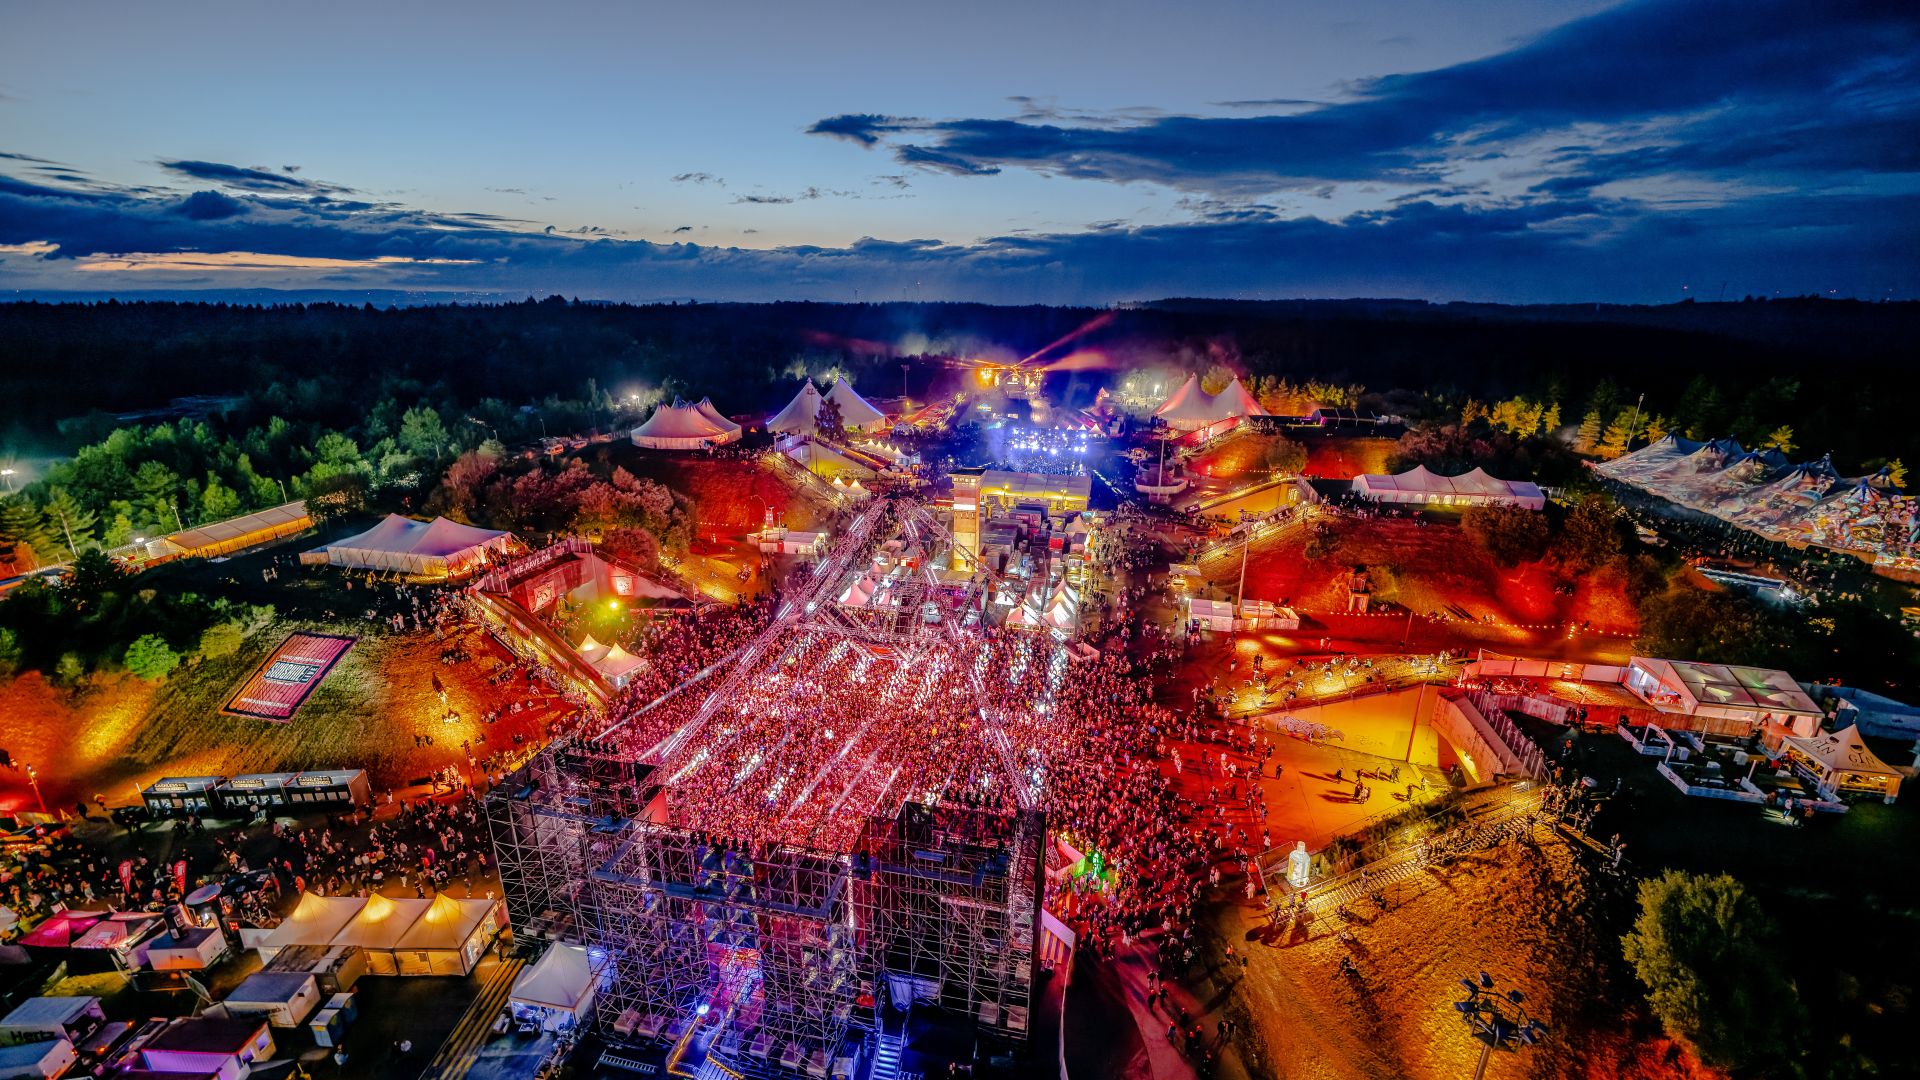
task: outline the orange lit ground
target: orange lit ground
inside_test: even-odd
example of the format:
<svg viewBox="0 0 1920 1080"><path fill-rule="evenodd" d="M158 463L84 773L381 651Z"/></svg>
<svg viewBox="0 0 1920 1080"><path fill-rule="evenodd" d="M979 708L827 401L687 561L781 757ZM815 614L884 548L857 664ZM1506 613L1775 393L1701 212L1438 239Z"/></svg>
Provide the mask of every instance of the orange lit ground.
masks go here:
<svg viewBox="0 0 1920 1080"><path fill-rule="evenodd" d="M545 706L484 725L478 719L488 709L528 695L524 682L498 688L485 678L507 655L491 641L471 632L463 638L475 660L459 665L444 665L432 633L377 637L358 627L299 627L364 635L285 725L219 714L221 701L293 627L281 625L258 635L234 657L182 669L158 686L123 674L94 684L78 695L49 685L39 673L27 673L0 688L0 716L7 718L0 741L18 763L36 765L47 806L72 808L74 801L102 793L113 806L136 802L136 787L167 775L217 775L327 767L367 767L375 788L400 787L448 765L466 766L460 742L473 739L478 754L510 747L512 734L540 735L551 720L569 711L549 697ZM23 770L0 770L0 811L38 809ZM448 692L443 708L431 684L436 676ZM415 734L431 734L434 746L415 748ZM457 723L440 720L449 707L461 714ZM477 744L483 730L490 743Z"/></svg>
<svg viewBox="0 0 1920 1080"><path fill-rule="evenodd" d="M1397 649L1407 630L1404 608L1426 617L1413 621L1415 650L1483 647L1535 657L1622 660L1638 627L1637 614L1621 580L1605 573L1573 577L1574 595L1559 595L1553 588L1561 579L1549 565L1537 563L1510 569L1497 566L1455 525L1398 519L1322 517L1332 531L1331 551L1316 560L1305 557L1312 530L1305 527L1288 528L1255 544L1249 555L1245 596L1252 599L1288 602L1308 615L1313 624L1289 635L1278 652L1315 652L1321 635L1331 636L1328 648L1371 652L1388 643ZM1401 616L1345 616L1344 577L1353 565L1395 566L1399 584L1394 599ZM1229 599L1237 586L1240 564L1237 551L1224 553L1200 564L1208 582ZM1564 624L1590 622L1591 630L1568 639Z"/></svg>
<svg viewBox="0 0 1920 1080"><path fill-rule="evenodd" d="M1390 909L1356 911L1359 921L1270 934L1258 908L1230 902L1219 915L1222 932L1251 959L1233 993L1265 1051L1262 1063L1282 1080L1329 1080L1406 1078L1442 1080L1472 1075L1480 1048L1450 1005L1465 994L1457 980L1485 969L1525 993L1530 1007L1550 1025L1551 1035L1538 1049L1496 1055L1489 1076L1570 1078L1701 1077L1669 1043L1629 1014L1626 1004L1608 999L1607 983L1597 973L1594 957L1617 954L1616 930L1595 912L1618 901L1599 898L1570 848L1550 842L1538 847L1513 844L1429 873L1425 879L1388 889ZM1362 973L1364 990L1338 971L1340 957L1351 954ZM1344 945L1337 936L1342 927L1350 928L1356 941Z"/></svg>
<svg viewBox="0 0 1920 1080"><path fill-rule="evenodd" d="M802 494L798 488L754 459L709 458L688 454L663 454L617 444L609 450L610 460L639 476L654 479L693 499L702 535L737 534L760 529L768 504L778 521L796 530L815 530L832 511L822 500Z"/></svg>

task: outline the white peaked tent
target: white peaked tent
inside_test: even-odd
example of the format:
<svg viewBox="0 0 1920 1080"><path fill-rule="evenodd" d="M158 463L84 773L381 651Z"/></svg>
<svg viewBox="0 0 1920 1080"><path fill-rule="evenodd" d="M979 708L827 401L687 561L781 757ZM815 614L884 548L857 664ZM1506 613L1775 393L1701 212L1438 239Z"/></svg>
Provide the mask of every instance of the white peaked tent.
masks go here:
<svg viewBox="0 0 1920 1080"><path fill-rule="evenodd" d="M609 646L598 642L589 632L575 649L577 654L591 666L596 666L609 653Z"/></svg>
<svg viewBox="0 0 1920 1080"><path fill-rule="evenodd" d="M789 404L767 422L768 431L780 434L814 434L817 430L817 417L822 398L818 391L810 380L803 380L801 387Z"/></svg>
<svg viewBox="0 0 1920 1080"><path fill-rule="evenodd" d="M694 407L710 421L723 430L729 432L733 440L739 438L741 431L740 425L720 413L712 403L709 397L703 397Z"/></svg>
<svg viewBox="0 0 1920 1080"><path fill-rule="evenodd" d="M392 513L370 530L311 550L302 561L321 561L333 566L387 570L423 576L454 576L486 563L490 555L504 553L512 539L508 532L482 529L440 518L424 523Z"/></svg>
<svg viewBox="0 0 1920 1080"><path fill-rule="evenodd" d="M592 666L610 683L617 688L623 688L636 672L645 666L645 661L615 644L607 649L602 659Z"/></svg>
<svg viewBox="0 0 1920 1080"><path fill-rule="evenodd" d="M1153 413L1175 431L1193 431L1217 422L1212 399L1201 389L1198 376L1190 375Z"/></svg>
<svg viewBox="0 0 1920 1080"><path fill-rule="evenodd" d="M678 400L670 404L660 404L647 421L633 431L631 437L635 445L649 449L694 450L728 443L740 439L740 428L721 417L716 420L717 412L710 416L711 402L703 402L707 409Z"/></svg>
<svg viewBox="0 0 1920 1080"><path fill-rule="evenodd" d="M266 955L288 946L329 946L366 903L365 898L321 895L304 892L294 911L261 942L260 947Z"/></svg>
<svg viewBox="0 0 1920 1080"><path fill-rule="evenodd" d="M1378 502L1408 504L1433 504L1462 506L1503 504L1538 510L1544 507L1545 497L1540 488L1531 482L1502 480L1492 477L1479 468L1453 478L1434 474L1421 465L1398 474L1362 474L1351 482L1356 495Z"/></svg>
<svg viewBox="0 0 1920 1080"><path fill-rule="evenodd" d="M526 1010L544 1014L550 1030L585 1017L592 1008L596 988L591 955L585 946L556 943L531 967L524 970L517 979L510 998L512 1004Z"/></svg>
<svg viewBox="0 0 1920 1080"><path fill-rule="evenodd" d="M394 945L396 963L401 974L435 974L466 975L479 959L497 926L495 919L496 901L481 899L457 900L445 893L439 893Z"/></svg>
<svg viewBox="0 0 1920 1080"><path fill-rule="evenodd" d="M884 431L887 425L884 414L855 391L850 381L843 378L836 382L825 397L839 406L844 427L849 431L869 432Z"/></svg>
<svg viewBox="0 0 1920 1080"><path fill-rule="evenodd" d="M1786 736L1783 742L1787 757L1815 774L1822 784L1837 791L1880 795L1890 803L1897 797L1904 773L1886 764L1867 746L1855 725L1835 731L1806 737Z"/></svg>
<svg viewBox="0 0 1920 1080"><path fill-rule="evenodd" d="M1231 383L1219 394L1213 397L1213 412L1216 422L1234 418L1269 415L1242 383L1239 377L1235 376Z"/></svg>

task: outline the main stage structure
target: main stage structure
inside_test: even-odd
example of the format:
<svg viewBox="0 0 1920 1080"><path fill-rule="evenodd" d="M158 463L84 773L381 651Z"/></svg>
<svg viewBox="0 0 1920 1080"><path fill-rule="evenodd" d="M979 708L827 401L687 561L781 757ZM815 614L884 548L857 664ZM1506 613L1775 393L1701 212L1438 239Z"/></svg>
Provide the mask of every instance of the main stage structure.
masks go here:
<svg viewBox="0 0 1920 1080"><path fill-rule="evenodd" d="M495 788L485 801L509 913L516 931L586 945L599 973L596 1025L615 1053L686 1076L827 1076L900 1050L886 1019L926 1005L974 1029L987 1045L1024 1042L1034 1006L1046 822L1037 805L1045 764L1016 756L1005 725L1021 722L1012 705L994 706L982 685L992 646L979 624L982 586L942 571L953 538L924 505L878 499L846 529L802 595L789 598L760 634L731 657L590 738L559 741Z"/></svg>

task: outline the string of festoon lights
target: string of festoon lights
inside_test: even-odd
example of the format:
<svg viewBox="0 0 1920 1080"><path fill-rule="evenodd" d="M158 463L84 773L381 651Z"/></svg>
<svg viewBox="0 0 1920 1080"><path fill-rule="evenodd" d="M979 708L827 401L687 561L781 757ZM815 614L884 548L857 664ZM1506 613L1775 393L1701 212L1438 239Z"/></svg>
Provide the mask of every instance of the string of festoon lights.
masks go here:
<svg viewBox="0 0 1920 1080"><path fill-rule="evenodd" d="M1511 622L1493 619L1467 619L1440 613L1414 613L1414 617L1432 623L1459 623L1474 626L1537 630L1547 630L1572 633L1579 625L1572 623L1533 623ZM1321 616L1331 615L1356 618L1393 619L1406 621L1408 612L1380 611L1356 612L1330 608L1322 609L1288 605L1291 609L1301 614ZM1580 634L1599 637L1633 638L1634 632L1586 628L1578 630Z"/></svg>

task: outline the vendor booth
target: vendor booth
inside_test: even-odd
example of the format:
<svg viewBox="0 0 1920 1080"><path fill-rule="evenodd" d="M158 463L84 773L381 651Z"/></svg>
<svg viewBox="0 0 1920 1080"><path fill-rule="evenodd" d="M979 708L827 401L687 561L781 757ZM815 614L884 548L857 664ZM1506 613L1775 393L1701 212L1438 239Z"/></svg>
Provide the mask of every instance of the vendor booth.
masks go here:
<svg viewBox="0 0 1920 1080"><path fill-rule="evenodd" d="M151 940L147 948L147 966L149 970L193 972L205 970L219 961L227 946L226 940L219 928L194 926L175 931L164 931Z"/></svg>
<svg viewBox="0 0 1920 1080"><path fill-rule="evenodd" d="M1189 598L1187 602L1189 623L1199 629L1223 632L1233 632L1235 617L1233 604L1229 602L1194 598Z"/></svg>
<svg viewBox="0 0 1920 1080"><path fill-rule="evenodd" d="M95 970L138 970L146 966L148 944L165 928L165 920L161 915L148 912L113 912L98 921L74 942L74 950L84 955L101 957L98 963L85 965Z"/></svg>
<svg viewBox="0 0 1920 1080"><path fill-rule="evenodd" d="M157 816L179 816L208 813L217 807L217 789L225 778L217 776L164 777L141 791L142 799L148 811Z"/></svg>
<svg viewBox="0 0 1920 1080"><path fill-rule="evenodd" d="M292 946L328 947L367 903L364 897L323 896L309 892L303 893L293 912L278 926L272 929L258 948L264 957L271 959L281 949Z"/></svg>
<svg viewBox="0 0 1920 1080"><path fill-rule="evenodd" d="M358 769L341 769L337 770L310 770L299 773L288 786L288 802L295 808L317 804L329 804L336 806L369 804L371 797L370 783L366 771Z"/></svg>
<svg viewBox="0 0 1920 1080"><path fill-rule="evenodd" d="M570 1028L590 1015L598 984L590 951L584 945L556 944L545 952L535 964L520 974L510 997L510 1006L518 1018L536 1020L545 1030L558 1031Z"/></svg>
<svg viewBox="0 0 1920 1080"><path fill-rule="evenodd" d="M220 804L228 810L253 809L275 809L286 805L288 801L288 787L298 774L289 772L246 774L234 777L217 786L215 791Z"/></svg>
<svg viewBox="0 0 1920 1080"><path fill-rule="evenodd" d="M1795 770L1811 778L1822 788L1843 795L1878 797L1890 804L1896 801L1904 773L1880 760L1865 743L1857 726L1807 737L1787 736L1782 743L1783 757Z"/></svg>
<svg viewBox="0 0 1920 1080"><path fill-rule="evenodd" d="M467 975L477 963L501 926L501 905L499 901L480 899L457 900L442 892L428 906L399 939L393 951L396 970L400 975Z"/></svg>

